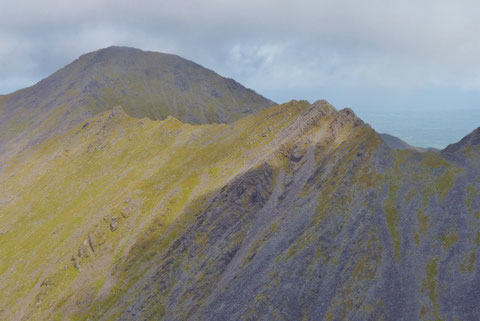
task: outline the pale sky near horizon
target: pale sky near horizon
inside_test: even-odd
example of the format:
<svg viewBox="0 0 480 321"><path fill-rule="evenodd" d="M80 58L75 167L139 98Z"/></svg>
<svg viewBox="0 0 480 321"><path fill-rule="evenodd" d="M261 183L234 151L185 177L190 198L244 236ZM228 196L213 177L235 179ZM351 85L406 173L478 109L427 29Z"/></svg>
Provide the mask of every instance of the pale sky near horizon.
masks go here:
<svg viewBox="0 0 480 321"><path fill-rule="evenodd" d="M477 34L480 29L480 2L467 0L445 1L325 0L313 1L255 0L233 1L211 0L156 1L98 0L70 1L48 0L0 0L0 95L34 84L84 53L113 45L125 45L143 49L177 54L234 79L279 103L293 99L327 99L339 108L348 106L364 114L388 112L412 113L431 110L453 114L448 120L460 129L458 135L472 131L471 124L455 117L455 110L477 115L480 107L480 41Z"/></svg>

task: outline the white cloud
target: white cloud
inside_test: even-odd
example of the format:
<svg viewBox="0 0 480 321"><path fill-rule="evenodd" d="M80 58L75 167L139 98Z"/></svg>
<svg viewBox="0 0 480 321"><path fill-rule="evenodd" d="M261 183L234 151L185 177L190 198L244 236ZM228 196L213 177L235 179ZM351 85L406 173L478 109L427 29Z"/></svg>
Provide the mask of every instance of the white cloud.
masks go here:
<svg viewBox="0 0 480 321"><path fill-rule="evenodd" d="M312 96L330 89L372 92L372 88L391 90L420 90L424 88L449 87L453 89L480 91L480 44L478 40L480 2L465 0L450 1L442 0L406 1L306 0L291 1L279 0L257 0L231 1L217 0L155 1L99 0L69 1L47 0L3 0L0 4L0 92L4 92L19 84L19 79L38 80L86 52L114 44L134 46L144 49L175 53L197 62L269 95L274 99L283 100L288 92Z"/></svg>

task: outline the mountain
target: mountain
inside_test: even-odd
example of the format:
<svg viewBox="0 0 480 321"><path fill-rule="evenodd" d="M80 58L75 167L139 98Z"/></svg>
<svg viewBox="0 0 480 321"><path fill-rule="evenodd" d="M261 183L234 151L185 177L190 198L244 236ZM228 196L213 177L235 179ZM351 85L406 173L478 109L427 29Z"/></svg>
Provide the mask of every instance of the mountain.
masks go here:
<svg viewBox="0 0 480 321"><path fill-rule="evenodd" d="M463 151L467 153L471 153L474 148L480 146L480 127L476 129L471 133L463 138L460 142L452 144L451 144L445 148L443 152L448 153L456 153L460 151Z"/></svg>
<svg viewBox="0 0 480 321"><path fill-rule="evenodd" d="M91 116L121 104L127 114L139 118L146 117L157 120L171 115L182 121L195 124L232 122L248 114L276 104L269 100L244 87L232 79L225 78L197 64L175 55L147 51L126 47L109 47L85 55L33 86L3 97L6 110L22 108L29 110L38 108L45 111L63 105L76 108L80 107Z"/></svg>
<svg viewBox="0 0 480 321"><path fill-rule="evenodd" d="M380 135L383 140L389 147L393 149L406 150L415 150L421 152L432 151L440 151L434 148L425 148L413 146L409 144L397 137L389 134L383 133L384 134L380 134Z"/></svg>
<svg viewBox="0 0 480 321"><path fill-rule="evenodd" d="M218 123L228 123L267 107L276 104L231 79L225 78L197 64L175 55L144 51L126 47L108 47L85 55L31 87L20 90L5 96L0 96L0 152L7 153L6 146L8 142L13 141L9 146L16 146L16 150L10 154L15 155L22 150L36 145L47 137L63 134L74 125L97 114L121 104L128 115L138 118L146 117L156 120L164 119L170 115L184 122L195 124Z"/></svg>
<svg viewBox="0 0 480 321"><path fill-rule="evenodd" d="M2 156L3 167L0 177L0 320L446 320L475 320L480 313L478 298L480 291L480 137L478 129L459 142L439 152L391 149L377 132L348 109L337 110L325 100L311 104L306 101L294 101L266 108L230 123L190 124L169 116L162 120L132 117L121 105L90 115L64 129L62 135L55 132L11 159Z"/></svg>

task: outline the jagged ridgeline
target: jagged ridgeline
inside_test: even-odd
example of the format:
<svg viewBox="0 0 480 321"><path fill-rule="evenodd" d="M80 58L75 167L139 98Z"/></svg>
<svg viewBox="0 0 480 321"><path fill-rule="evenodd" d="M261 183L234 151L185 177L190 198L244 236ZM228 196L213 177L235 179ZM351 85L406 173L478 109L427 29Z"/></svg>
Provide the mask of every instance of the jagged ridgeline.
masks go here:
<svg viewBox="0 0 480 321"><path fill-rule="evenodd" d="M41 127L45 136L10 158L2 157L0 179L0 320L476 320L480 314L480 153L480 128L441 152L391 149L380 136L349 109L337 110L326 101L293 101L268 108L230 123L190 124L170 116L162 120L133 117L120 106L79 119L59 131L48 122Z"/></svg>

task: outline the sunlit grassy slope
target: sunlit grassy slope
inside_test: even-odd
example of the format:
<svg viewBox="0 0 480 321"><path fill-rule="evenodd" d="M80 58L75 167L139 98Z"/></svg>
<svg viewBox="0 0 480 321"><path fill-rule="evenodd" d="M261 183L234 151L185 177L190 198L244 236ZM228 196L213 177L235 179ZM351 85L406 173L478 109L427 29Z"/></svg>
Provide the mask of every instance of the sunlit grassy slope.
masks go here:
<svg viewBox="0 0 480 321"><path fill-rule="evenodd" d="M9 163L1 178L0 238L2 310L6 308L19 316L28 309L27 303L34 302L46 277L58 282L54 298L61 293L68 294L72 282L81 278L81 273L73 267L72 257L96 226L108 225L105 219L108 215L119 218L119 232L106 231L107 239L99 259L93 255L95 279L102 280L108 276L109 270L151 226L153 220L157 221L155 228L165 229L174 221L185 206L194 200L219 188L231 178L262 160L277 149L282 142L273 138L308 106L305 101L286 105L240 121L233 125L214 125L192 126L170 117L163 121L153 121L146 118L140 120L127 116L120 107L101 114L81 124L62 136L49 138L39 147L21 154Z"/></svg>
<svg viewBox="0 0 480 321"><path fill-rule="evenodd" d="M430 152L394 151L385 146L378 134L347 109L338 112L326 102L291 101L228 124L190 125L171 117L161 121L132 118L119 107L92 116L60 135L53 135L4 163L0 177L0 320L238 320L391 319L399 314L405 319L466 319L476 311L471 303L479 286L476 280L480 240L479 147L469 141L443 154ZM458 309L448 308L453 299Z"/></svg>

